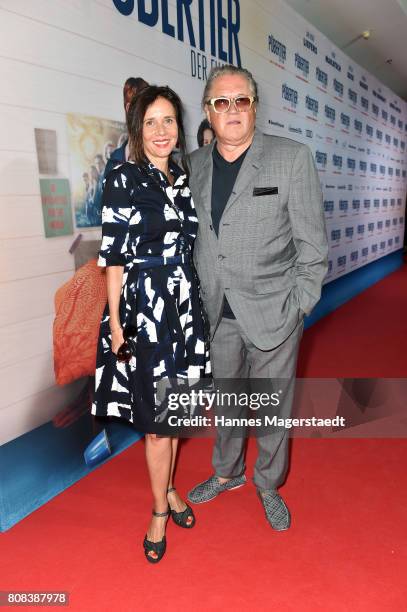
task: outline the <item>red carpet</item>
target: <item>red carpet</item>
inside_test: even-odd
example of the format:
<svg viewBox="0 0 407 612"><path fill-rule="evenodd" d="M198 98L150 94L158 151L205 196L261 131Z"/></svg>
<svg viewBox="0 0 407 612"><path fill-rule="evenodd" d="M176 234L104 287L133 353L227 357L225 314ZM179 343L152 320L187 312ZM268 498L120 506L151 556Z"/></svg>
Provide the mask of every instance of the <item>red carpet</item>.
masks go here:
<svg viewBox="0 0 407 612"><path fill-rule="evenodd" d="M356 611L397 611L406 609L407 531L405 527L407 500L406 475L407 444L405 440L352 440L296 439L293 444L291 472L282 492L293 514L292 529L282 533L273 532L267 523L252 484L195 508L198 522L193 531L181 530L171 522L167 528L168 551L160 565L151 566L144 560L141 546L151 507L143 443L136 444L44 506L1 536L0 590L69 590L71 611L191 610ZM407 276L405 268L385 279L305 333L299 373L303 376L406 376L405 342L407 327ZM183 494L192 485L208 476L210 469L211 440L189 440L182 445L177 486ZM248 455L249 477L252 473L256 446L251 442Z"/></svg>
<svg viewBox="0 0 407 612"><path fill-rule="evenodd" d="M367 290L357 296L307 330L302 341L297 376L302 377L375 377L388 378L407 377L407 263L404 266Z"/></svg>

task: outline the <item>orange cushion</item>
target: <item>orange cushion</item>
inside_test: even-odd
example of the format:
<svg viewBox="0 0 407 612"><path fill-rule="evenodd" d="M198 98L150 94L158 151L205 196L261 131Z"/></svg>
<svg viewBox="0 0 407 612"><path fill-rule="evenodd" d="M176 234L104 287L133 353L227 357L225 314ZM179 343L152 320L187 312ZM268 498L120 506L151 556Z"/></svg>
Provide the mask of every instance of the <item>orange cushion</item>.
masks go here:
<svg viewBox="0 0 407 612"><path fill-rule="evenodd" d="M75 275L70 280L57 290L55 297L55 310L56 314L53 326L54 366L56 381L59 385L64 385L84 376L95 375L97 344L101 319L107 300L106 278L105 269L97 266L97 259L92 259L76 271Z"/></svg>

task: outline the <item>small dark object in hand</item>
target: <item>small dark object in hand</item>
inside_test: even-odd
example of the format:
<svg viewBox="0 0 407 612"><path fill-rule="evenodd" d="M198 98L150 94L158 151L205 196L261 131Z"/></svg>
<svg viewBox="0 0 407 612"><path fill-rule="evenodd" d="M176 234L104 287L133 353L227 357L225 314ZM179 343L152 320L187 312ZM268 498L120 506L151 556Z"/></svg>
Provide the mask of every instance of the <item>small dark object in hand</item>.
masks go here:
<svg viewBox="0 0 407 612"><path fill-rule="evenodd" d="M123 334L124 342L119 348L117 353L117 357L118 361L128 363L133 355L135 354L135 348L137 333L137 328L133 325L129 325L123 330Z"/></svg>

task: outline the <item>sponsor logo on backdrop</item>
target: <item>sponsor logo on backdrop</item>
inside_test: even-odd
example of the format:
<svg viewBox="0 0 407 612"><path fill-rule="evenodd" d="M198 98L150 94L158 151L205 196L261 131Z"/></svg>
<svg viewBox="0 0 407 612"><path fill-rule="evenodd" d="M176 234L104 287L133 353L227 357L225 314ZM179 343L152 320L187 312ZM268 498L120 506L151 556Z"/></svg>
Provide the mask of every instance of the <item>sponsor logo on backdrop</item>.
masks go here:
<svg viewBox="0 0 407 612"><path fill-rule="evenodd" d="M341 72L341 66L337 61L335 52L332 51L330 56L328 55L325 56L325 61L331 66L338 71Z"/></svg>
<svg viewBox="0 0 407 612"><path fill-rule="evenodd" d="M348 200L339 200L339 209L340 213L339 217L346 217L348 213L349 204Z"/></svg>
<svg viewBox="0 0 407 612"><path fill-rule="evenodd" d="M335 94L334 98L342 102L342 99L344 91L344 87L342 83L335 78L334 77L333 84Z"/></svg>
<svg viewBox="0 0 407 612"><path fill-rule="evenodd" d="M336 117L336 113L335 109L326 104L324 108L324 113L327 120L327 121L326 125L330 127L334 127Z"/></svg>
<svg viewBox="0 0 407 612"><path fill-rule="evenodd" d="M351 107L355 109L356 108L357 100L357 93L353 90L350 88L348 88L348 99L350 102Z"/></svg>
<svg viewBox="0 0 407 612"><path fill-rule="evenodd" d="M331 240L333 244L332 245L333 249L334 248L340 245L339 244L341 237L341 229L337 228L339 229L332 229L331 232Z"/></svg>
<svg viewBox="0 0 407 612"><path fill-rule="evenodd" d="M315 154L315 159L318 169L323 170L325 170L327 163L327 155L325 152L319 151L317 150Z"/></svg>
<svg viewBox="0 0 407 612"><path fill-rule="evenodd" d="M332 200L325 200L324 203L324 211L327 219L328 218L332 218L334 210L334 201Z"/></svg>
<svg viewBox="0 0 407 612"><path fill-rule="evenodd" d="M334 169L334 174L341 174L342 167L343 163L343 159L342 156L335 154L333 154L332 157L332 162Z"/></svg>
<svg viewBox="0 0 407 612"><path fill-rule="evenodd" d="M303 57L298 53L295 53L294 60L295 66L301 74L302 75L296 75L297 77L304 81L308 83L309 67L309 61Z"/></svg>
<svg viewBox="0 0 407 612"><path fill-rule="evenodd" d="M390 102L390 107L398 113L400 114L401 113L401 109L400 108L397 104L396 102Z"/></svg>
<svg viewBox="0 0 407 612"><path fill-rule="evenodd" d="M340 120L342 128L341 131L347 133L349 133L350 121L350 116L342 112L340 114Z"/></svg>
<svg viewBox="0 0 407 612"><path fill-rule="evenodd" d="M362 123L360 120L356 119L354 119L354 128L357 136L360 136L362 132Z"/></svg>
<svg viewBox="0 0 407 612"><path fill-rule="evenodd" d="M309 50L316 55L318 54L318 49L316 45L315 44L315 38L313 34L309 32L305 32L307 33L303 39L303 45Z"/></svg>
<svg viewBox="0 0 407 612"><path fill-rule="evenodd" d="M386 98L382 95L381 90L379 87L376 92L376 90L372 90L373 96L375 97L384 103L388 102L387 101Z"/></svg>
<svg viewBox="0 0 407 612"><path fill-rule="evenodd" d="M305 98L305 105L307 109L312 115L313 116L307 115L307 118L314 120L316 120L317 116L318 116L319 104L318 100L311 97L311 96L307 95Z"/></svg>
<svg viewBox="0 0 407 612"><path fill-rule="evenodd" d="M286 45L277 39L271 34L269 34L268 39L268 49L271 54L273 54L278 61L270 60L273 63L277 65L282 68L285 68L285 64L287 53Z"/></svg>
<svg viewBox="0 0 407 612"><path fill-rule="evenodd" d="M296 112L296 108L298 104L298 91L290 87L286 84L282 84L282 96L283 100L284 100L290 104L290 107L283 106L285 107L283 108L292 112Z"/></svg>
<svg viewBox="0 0 407 612"><path fill-rule="evenodd" d="M285 126L284 124L277 121L269 120L269 124L270 124L283 129L285 128Z"/></svg>
<svg viewBox="0 0 407 612"><path fill-rule="evenodd" d="M318 83L317 87L323 91L325 92L328 84L328 77L327 73L318 67L316 67L316 79Z"/></svg>
<svg viewBox="0 0 407 612"><path fill-rule="evenodd" d="M345 235L348 240L346 242L348 243L352 241L354 230L353 226L350 226L345 228Z"/></svg>
<svg viewBox="0 0 407 612"><path fill-rule="evenodd" d="M366 82L366 77L364 76L362 76L361 80L359 82L360 87L367 91L368 91L368 86Z"/></svg>
<svg viewBox="0 0 407 612"><path fill-rule="evenodd" d="M365 231L365 224L358 224L357 228L358 240L359 240L363 239Z"/></svg>
<svg viewBox="0 0 407 612"><path fill-rule="evenodd" d="M352 202L352 208L353 214L358 214L360 209L360 200L358 199L353 199Z"/></svg>

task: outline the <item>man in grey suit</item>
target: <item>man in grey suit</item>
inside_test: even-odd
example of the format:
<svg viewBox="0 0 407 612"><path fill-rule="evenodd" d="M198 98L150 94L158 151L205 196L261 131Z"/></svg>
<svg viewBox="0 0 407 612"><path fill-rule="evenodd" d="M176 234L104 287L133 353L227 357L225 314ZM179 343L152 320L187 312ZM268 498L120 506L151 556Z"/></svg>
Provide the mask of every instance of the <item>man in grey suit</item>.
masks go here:
<svg viewBox="0 0 407 612"><path fill-rule="evenodd" d="M203 303L210 323L211 359L215 379L263 379L286 381L279 416L290 417L294 388L297 353L303 329L303 316L310 313L320 297L322 283L327 270L328 249L319 179L309 147L292 140L263 134L255 126L258 97L256 83L248 70L226 65L212 69L203 94L203 106L216 137L213 143L195 151L190 155L191 173L190 186L199 218L199 229L194 249L194 259L200 280ZM253 478L268 521L274 529L283 530L290 526L290 512L277 490L283 481L288 467L288 431L284 429L271 431L257 436L258 454ZM244 455L245 438L231 428L219 427L213 453L214 475L190 491L189 501L201 503L246 483Z"/></svg>

